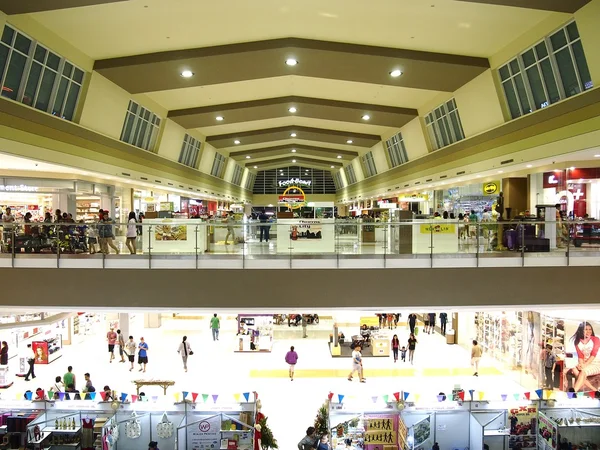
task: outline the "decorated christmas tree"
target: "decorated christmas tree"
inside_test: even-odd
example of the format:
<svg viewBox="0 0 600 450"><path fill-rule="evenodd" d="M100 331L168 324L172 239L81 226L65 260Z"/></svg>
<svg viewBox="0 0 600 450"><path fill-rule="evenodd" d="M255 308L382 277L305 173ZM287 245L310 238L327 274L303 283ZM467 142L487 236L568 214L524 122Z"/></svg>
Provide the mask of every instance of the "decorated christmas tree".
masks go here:
<svg viewBox="0 0 600 450"><path fill-rule="evenodd" d="M261 442L263 450L275 449L279 448L276 440L273 435L272 431L269 427L267 423L267 417L263 417L259 423L261 426L261 434L262 438Z"/></svg>
<svg viewBox="0 0 600 450"><path fill-rule="evenodd" d="M321 436L329 434L329 417L328 404L326 401L319 409L316 417L314 426L316 430L317 436Z"/></svg>

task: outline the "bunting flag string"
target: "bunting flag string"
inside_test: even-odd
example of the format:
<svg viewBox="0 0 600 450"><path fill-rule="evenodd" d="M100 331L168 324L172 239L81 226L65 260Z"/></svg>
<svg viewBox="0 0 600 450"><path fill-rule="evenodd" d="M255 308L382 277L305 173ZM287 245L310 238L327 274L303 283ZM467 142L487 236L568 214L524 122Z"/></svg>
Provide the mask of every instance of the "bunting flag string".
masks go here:
<svg viewBox="0 0 600 450"><path fill-rule="evenodd" d="M244 394L243 392L244 399L245 397L246 402L249 402L249 398L250 394L249 392L245 392Z"/></svg>
<svg viewBox="0 0 600 450"><path fill-rule="evenodd" d="M58 393L59 397L59 400L63 401L65 397L65 393L64 392L60 392Z"/></svg>
<svg viewBox="0 0 600 450"><path fill-rule="evenodd" d="M182 393L184 401L185 399L186 401L186 399L189 394L189 392L187 391L183 391Z"/></svg>
<svg viewBox="0 0 600 450"><path fill-rule="evenodd" d="M388 403L389 395L384 395L383 398L384 403L388 404L386 403Z"/></svg>
<svg viewBox="0 0 600 450"><path fill-rule="evenodd" d="M461 401L464 401L465 397L465 393L464 391L460 391L458 394L459 397Z"/></svg>
<svg viewBox="0 0 600 450"><path fill-rule="evenodd" d="M396 400L396 401L400 401L400 392L396 392L393 394Z"/></svg>
<svg viewBox="0 0 600 450"><path fill-rule="evenodd" d="M471 402L473 399L475 390L471 389L470 391L469 389L470 398L471 396Z"/></svg>
<svg viewBox="0 0 600 450"><path fill-rule="evenodd" d="M329 400L331 401L334 395L334 394L333 392L329 392L328 397Z"/></svg>
<svg viewBox="0 0 600 450"><path fill-rule="evenodd" d="M132 403L134 403L138 400L138 396L137 395L133 395L132 393L131 398Z"/></svg>
<svg viewBox="0 0 600 450"><path fill-rule="evenodd" d="M531 393L529 392L525 392L524 395L527 400L530 400Z"/></svg>
<svg viewBox="0 0 600 450"><path fill-rule="evenodd" d="M543 391L542 389L539 389L535 390L535 392L539 399L542 400L543 398Z"/></svg>
<svg viewBox="0 0 600 450"><path fill-rule="evenodd" d="M513 394L515 401L518 401L520 397L520 394L518 393L514 393L516 394Z"/></svg>
<svg viewBox="0 0 600 450"><path fill-rule="evenodd" d="M338 394L338 397L339 403L342 403L344 398L344 395L340 394Z"/></svg>
<svg viewBox="0 0 600 450"><path fill-rule="evenodd" d="M508 396L507 394L501 394L501 397L502 401L506 401Z"/></svg>
<svg viewBox="0 0 600 450"><path fill-rule="evenodd" d="M54 395L54 391L50 390L48 393L48 399L51 400L53 399Z"/></svg>
<svg viewBox="0 0 600 450"><path fill-rule="evenodd" d="M122 403L124 403L126 400L128 396L128 394L126 393L121 393L121 397L120 398Z"/></svg>
<svg viewBox="0 0 600 450"><path fill-rule="evenodd" d="M377 396L373 396L372 399L373 403L377 403L378 398Z"/></svg>
<svg viewBox="0 0 600 450"><path fill-rule="evenodd" d="M234 399L236 403L240 403L240 399L241 395L239 394L234 394Z"/></svg>
<svg viewBox="0 0 600 450"><path fill-rule="evenodd" d="M206 403L209 397L209 394L202 394L204 404L205 403Z"/></svg>
<svg viewBox="0 0 600 450"><path fill-rule="evenodd" d="M216 403L219 396L220 395L215 394L213 395L212 396L214 403Z"/></svg>
<svg viewBox="0 0 600 450"><path fill-rule="evenodd" d="M91 392L90 394L89 392L90 398L93 402L94 401L96 397L96 392ZM49 397L51 392L51 390L49 393Z"/></svg>
<svg viewBox="0 0 600 450"><path fill-rule="evenodd" d="M404 401L408 401L407 400L410 394L409 392L404 392L403 397L404 397Z"/></svg>
<svg viewBox="0 0 600 450"><path fill-rule="evenodd" d="M478 394L478 397L481 402L484 399L485 395L486 394L482 391L481 390Z"/></svg>
<svg viewBox="0 0 600 450"><path fill-rule="evenodd" d="M197 399L197 398L199 394L197 393L192 393L192 400L195 404Z"/></svg>
<svg viewBox="0 0 600 450"><path fill-rule="evenodd" d="M158 396L152 396L152 402L155 403L158 401Z"/></svg>
<svg viewBox="0 0 600 450"><path fill-rule="evenodd" d="M174 396L175 402L178 403L181 401L181 393L178 392L173 394Z"/></svg>

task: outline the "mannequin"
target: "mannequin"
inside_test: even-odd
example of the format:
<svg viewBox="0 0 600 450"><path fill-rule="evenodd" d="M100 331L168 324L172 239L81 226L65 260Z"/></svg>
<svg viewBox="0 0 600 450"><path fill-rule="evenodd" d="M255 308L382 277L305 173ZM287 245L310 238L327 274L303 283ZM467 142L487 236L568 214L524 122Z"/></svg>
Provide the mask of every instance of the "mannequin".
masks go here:
<svg viewBox="0 0 600 450"><path fill-rule="evenodd" d="M496 206L495 210L499 215L499 221L503 221L504 207L504 197L503 192L500 192L498 197Z"/></svg>
<svg viewBox="0 0 600 450"><path fill-rule="evenodd" d="M262 450L262 428L260 424L257 424L253 427L255 428L254 435L254 450Z"/></svg>
<svg viewBox="0 0 600 450"><path fill-rule="evenodd" d="M262 404L261 400L259 398L256 403L256 414L255 423L258 424L265 418L265 415L261 412Z"/></svg>

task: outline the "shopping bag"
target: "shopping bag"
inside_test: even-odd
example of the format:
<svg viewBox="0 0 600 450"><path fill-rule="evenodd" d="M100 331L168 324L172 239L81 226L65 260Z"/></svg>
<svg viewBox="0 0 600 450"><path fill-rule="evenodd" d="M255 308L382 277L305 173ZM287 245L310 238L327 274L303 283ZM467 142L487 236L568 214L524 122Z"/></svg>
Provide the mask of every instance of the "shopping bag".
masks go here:
<svg viewBox="0 0 600 450"><path fill-rule="evenodd" d="M414 334L416 337L418 334L419 328L416 326L415 325Z"/></svg>

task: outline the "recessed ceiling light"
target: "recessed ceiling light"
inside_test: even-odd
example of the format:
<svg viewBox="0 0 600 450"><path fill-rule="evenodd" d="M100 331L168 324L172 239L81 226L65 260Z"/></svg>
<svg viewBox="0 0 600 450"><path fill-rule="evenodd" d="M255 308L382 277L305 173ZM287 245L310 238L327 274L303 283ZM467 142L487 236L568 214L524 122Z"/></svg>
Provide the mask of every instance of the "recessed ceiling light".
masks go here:
<svg viewBox="0 0 600 450"><path fill-rule="evenodd" d="M224 117L222 116L217 116L216 119L218 121L223 121L224 119Z"/></svg>
<svg viewBox="0 0 600 450"><path fill-rule="evenodd" d="M501 170L499 170L498 173L499 174L503 173L503 171Z"/></svg>
<svg viewBox="0 0 600 450"><path fill-rule="evenodd" d="M235 140L234 143L235 145L239 145L241 142L239 140Z"/></svg>
<svg viewBox="0 0 600 450"><path fill-rule="evenodd" d="M369 119L370 121L370 116L367 114L366 114L362 116L362 120L368 121Z"/></svg>
<svg viewBox="0 0 600 450"><path fill-rule="evenodd" d="M296 153L297 150L296 149L292 149L291 151L292 153Z"/></svg>
<svg viewBox="0 0 600 450"><path fill-rule="evenodd" d="M600 154L597 154L593 156L596 158L600 158Z"/></svg>
<svg viewBox="0 0 600 450"><path fill-rule="evenodd" d="M258 167L259 166L254 166L254 169L257 169Z"/></svg>
<svg viewBox="0 0 600 450"><path fill-rule="evenodd" d="M290 66L294 66L298 64L298 61L296 59L292 58L288 58L285 62L286 65Z"/></svg>
<svg viewBox="0 0 600 450"><path fill-rule="evenodd" d="M185 70L181 72L181 76L184 78L190 78L195 74L190 70Z"/></svg>
<svg viewBox="0 0 600 450"><path fill-rule="evenodd" d="M353 144L353 140L347 140L347 144Z"/></svg>
<svg viewBox="0 0 600 450"><path fill-rule="evenodd" d="M296 113L297 111L296 107L291 107L287 110L291 113Z"/></svg>
<svg viewBox="0 0 600 450"><path fill-rule="evenodd" d="M246 159L250 159L251 157L252 156L248 155L247 154Z"/></svg>
<svg viewBox="0 0 600 450"><path fill-rule="evenodd" d="M476 178L480 178L482 176L480 175L476 175Z"/></svg>
<svg viewBox="0 0 600 450"><path fill-rule="evenodd" d="M333 169L335 167L332 165L329 167Z"/></svg>
<svg viewBox="0 0 600 450"><path fill-rule="evenodd" d="M530 168L532 168L532 166L533 165L529 164L525 167Z"/></svg>
<svg viewBox="0 0 600 450"><path fill-rule="evenodd" d="M293 138L297 136L297 134L295 133L291 133L290 137L291 136Z"/></svg>
<svg viewBox="0 0 600 450"><path fill-rule="evenodd" d="M390 76L394 77L394 78L398 77L402 75L402 71L398 69L396 69L390 72Z"/></svg>
<svg viewBox="0 0 600 450"><path fill-rule="evenodd" d="M342 156L341 155L337 155L337 159L342 159Z"/></svg>
<svg viewBox="0 0 600 450"><path fill-rule="evenodd" d="M296 163L296 160L294 159L293 158L292 163Z"/></svg>

